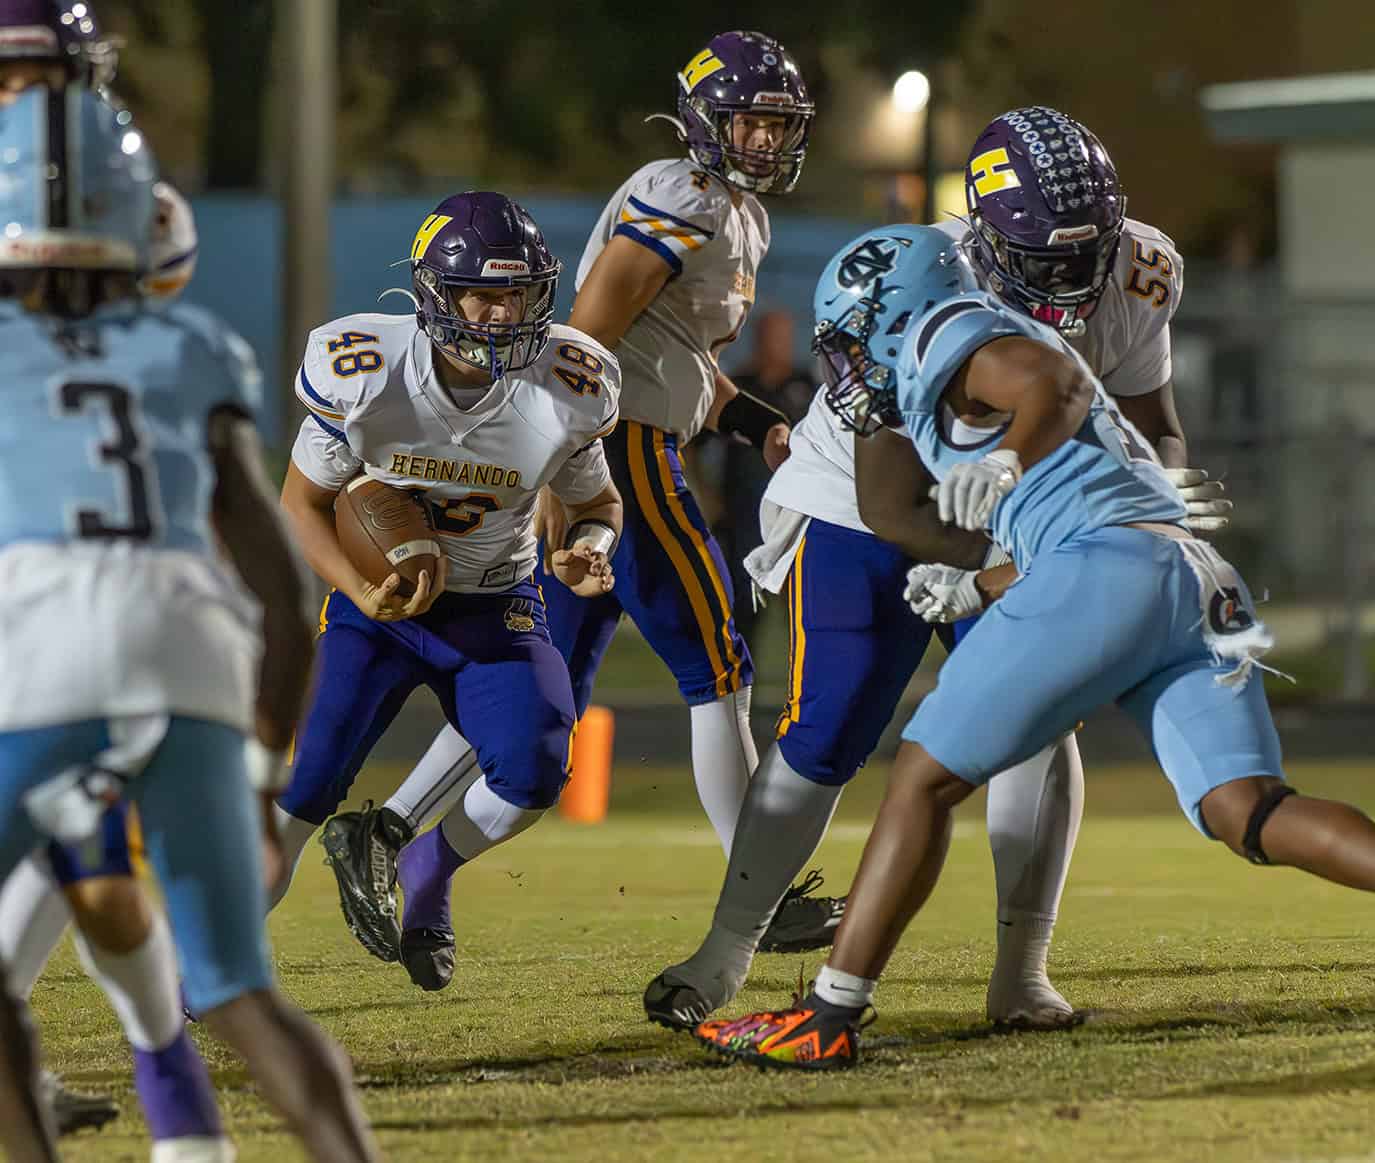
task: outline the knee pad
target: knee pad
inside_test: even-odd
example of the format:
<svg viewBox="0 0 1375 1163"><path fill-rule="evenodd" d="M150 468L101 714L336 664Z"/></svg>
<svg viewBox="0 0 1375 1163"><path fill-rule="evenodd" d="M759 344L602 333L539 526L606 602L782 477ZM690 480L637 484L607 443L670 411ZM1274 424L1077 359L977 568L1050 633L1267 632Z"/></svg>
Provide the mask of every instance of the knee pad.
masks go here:
<svg viewBox="0 0 1375 1163"><path fill-rule="evenodd" d="M526 746L501 754L490 770L484 769L487 785L495 795L513 807L528 810L543 810L551 807L557 802L568 777L569 742L567 733L558 732L533 737Z"/></svg>
<svg viewBox="0 0 1375 1163"><path fill-rule="evenodd" d="M1288 797L1297 793L1296 789L1287 785L1280 785L1267 792L1257 803L1250 814L1242 843L1244 855L1252 864L1267 865L1271 863L1261 844L1261 834L1263 827L1277 807Z"/></svg>

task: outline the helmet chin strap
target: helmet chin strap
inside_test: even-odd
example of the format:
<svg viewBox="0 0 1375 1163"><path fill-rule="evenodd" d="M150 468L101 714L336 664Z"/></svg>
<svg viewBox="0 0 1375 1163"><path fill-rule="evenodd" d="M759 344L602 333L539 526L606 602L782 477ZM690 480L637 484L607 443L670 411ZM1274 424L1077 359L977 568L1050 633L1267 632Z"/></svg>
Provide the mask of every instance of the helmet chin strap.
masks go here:
<svg viewBox="0 0 1375 1163"><path fill-rule="evenodd" d="M1071 338L1081 337L1086 331L1086 321L1078 315L1078 308L1068 309L1042 303L1031 311L1032 318L1045 325L1055 328L1061 335Z"/></svg>

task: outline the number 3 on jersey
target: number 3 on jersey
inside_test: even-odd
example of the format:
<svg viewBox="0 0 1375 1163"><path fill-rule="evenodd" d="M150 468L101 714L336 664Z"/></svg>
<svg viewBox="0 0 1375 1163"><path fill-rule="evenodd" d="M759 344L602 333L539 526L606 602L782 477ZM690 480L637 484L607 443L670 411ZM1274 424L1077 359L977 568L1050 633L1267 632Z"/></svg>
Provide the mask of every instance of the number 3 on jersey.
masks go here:
<svg viewBox="0 0 1375 1163"><path fill-rule="evenodd" d="M554 368L554 374L571 390L579 395L599 395L602 384L600 377L605 368L604 361L586 350L571 343L561 343L557 350L559 362Z"/></svg>
<svg viewBox="0 0 1375 1163"><path fill-rule="evenodd" d="M117 384L102 382L65 381L58 386L56 401L59 414L76 417L94 405L106 412L114 430L112 438L97 445L94 451L102 464L117 474L118 489L127 505L128 521L114 524L100 509L79 509L74 512L77 536L88 539L125 538L137 541L147 541L154 533L152 481L153 472L137 411L137 401L127 388Z"/></svg>
<svg viewBox="0 0 1375 1163"><path fill-rule="evenodd" d="M487 513L501 509L499 499L488 494L471 494L463 498L446 500L442 503L426 502L433 526L437 531L455 536L464 536L473 532L481 526Z"/></svg>

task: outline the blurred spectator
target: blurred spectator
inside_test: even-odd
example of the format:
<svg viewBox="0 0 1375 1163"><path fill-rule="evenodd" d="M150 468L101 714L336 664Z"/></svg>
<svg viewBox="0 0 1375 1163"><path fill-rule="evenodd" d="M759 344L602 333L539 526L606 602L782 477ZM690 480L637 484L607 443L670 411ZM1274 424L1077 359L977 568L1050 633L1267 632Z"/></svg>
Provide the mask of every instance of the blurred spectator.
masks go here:
<svg viewBox="0 0 1375 1163"><path fill-rule="evenodd" d="M1213 436L1248 447L1263 436L1265 425L1264 404L1260 385L1262 345L1266 323L1256 236L1250 226L1241 221L1232 226L1224 244L1218 289L1222 315L1211 360L1209 420ZM1229 408L1229 397L1235 397Z"/></svg>
<svg viewBox="0 0 1375 1163"><path fill-rule="evenodd" d="M736 595L734 610L738 630L751 646L757 616L750 595L750 580L743 568L743 558L761 543L758 511L770 474L758 450L739 441L721 441L720 491L721 509L716 531L730 567ZM752 323L753 349L749 362L731 375L733 382L744 391L779 408L795 426L809 407L818 384L809 367L796 364L794 353L795 326L791 313L770 309Z"/></svg>

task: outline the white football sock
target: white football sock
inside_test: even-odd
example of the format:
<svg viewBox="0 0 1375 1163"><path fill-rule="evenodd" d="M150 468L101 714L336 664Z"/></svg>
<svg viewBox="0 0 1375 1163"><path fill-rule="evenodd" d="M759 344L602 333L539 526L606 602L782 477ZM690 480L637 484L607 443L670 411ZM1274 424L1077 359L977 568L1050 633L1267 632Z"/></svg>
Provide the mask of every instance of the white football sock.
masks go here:
<svg viewBox="0 0 1375 1163"><path fill-rule="evenodd" d="M301 857L309 841L319 826L291 815L275 803L273 809L286 870L281 881L269 895L269 911L275 908L285 896L290 886Z"/></svg>
<svg viewBox="0 0 1375 1163"><path fill-rule="evenodd" d="M751 686L691 709L691 750L694 778L699 798L727 856L732 851L732 839L751 776L758 762L758 755L749 724Z"/></svg>
<svg viewBox="0 0 1375 1163"><path fill-rule="evenodd" d="M1046 962L1058 909L1083 811L1083 770L1073 733L1021 764L995 776L988 786L987 827L994 860L998 899L998 952L988 994L989 1016L999 1021L1020 1017L1036 1020L1038 1010L1048 1017L1059 1011L1068 1016L1073 1007L1052 987L1046 974Z"/></svg>
<svg viewBox="0 0 1375 1163"><path fill-rule="evenodd" d="M76 947L87 973L106 993L131 1045L136 1049L150 1052L164 1049L180 1035L185 1026L185 1018L181 1008L177 959L169 928L161 912L153 909L150 933L144 943L132 952L119 954L101 949L78 931L74 935Z"/></svg>
<svg viewBox="0 0 1375 1163"><path fill-rule="evenodd" d="M151 1163L235 1163L237 1155L232 1143L225 1138L194 1137L189 1136L155 1141L152 1147Z"/></svg>
<svg viewBox="0 0 1375 1163"><path fill-rule="evenodd" d="M829 825L842 789L811 782L790 768L776 743L767 751L749 784L711 930L700 949L691 958L664 971L669 980L698 990L714 1010L730 1001L744 984L758 944L787 889L814 852Z"/></svg>
<svg viewBox="0 0 1375 1163"><path fill-rule="evenodd" d="M427 823L445 814L457 803L472 783L481 776L474 749L451 725L446 724L396 792L383 805L405 819L416 832L423 830Z"/></svg>
<svg viewBox="0 0 1375 1163"><path fill-rule="evenodd" d="M454 852L466 861L471 861L489 849L514 837L533 825L547 809L524 809L506 801L491 790L484 775L469 786L461 802L446 815L439 825L447 842Z"/></svg>
<svg viewBox="0 0 1375 1163"><path fill-rule="evenodd" d="M877 984L877 980L864 978L838 970L826 965L819 971L813 988L818 997L833 1005L859 1009L871 1004Z"/></svg>
<svg viewBox="0 0 1375 1163"><path fill-rule="evenodd" d="M70 922L70 914L65 898L52 877L45 858L31 855L18 865L0 890L0 963L6 967L6 984L11 996L27 1002L35 983Z"/></svg>

